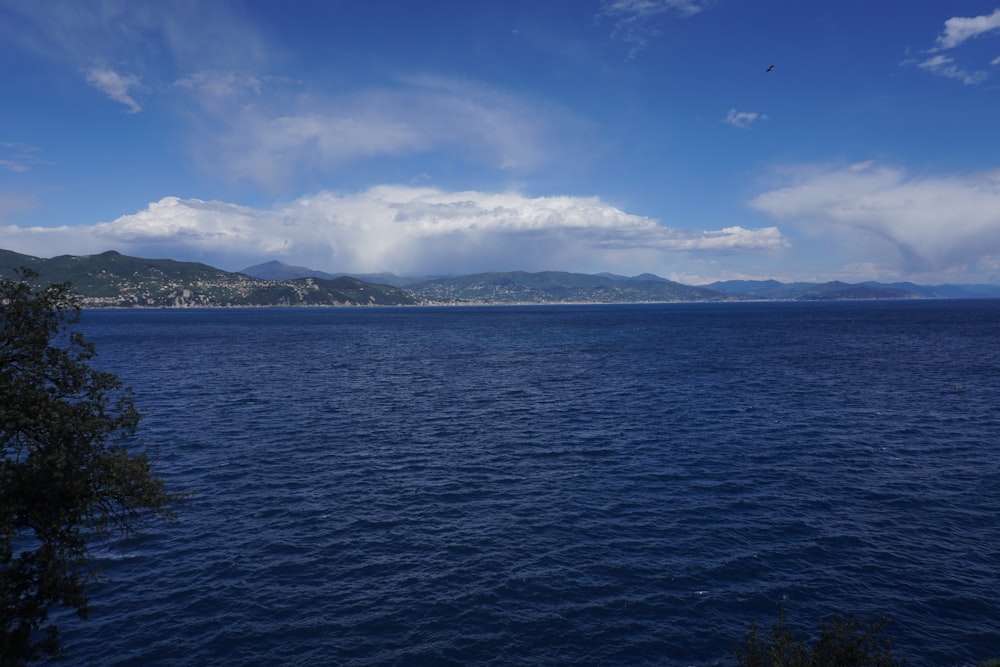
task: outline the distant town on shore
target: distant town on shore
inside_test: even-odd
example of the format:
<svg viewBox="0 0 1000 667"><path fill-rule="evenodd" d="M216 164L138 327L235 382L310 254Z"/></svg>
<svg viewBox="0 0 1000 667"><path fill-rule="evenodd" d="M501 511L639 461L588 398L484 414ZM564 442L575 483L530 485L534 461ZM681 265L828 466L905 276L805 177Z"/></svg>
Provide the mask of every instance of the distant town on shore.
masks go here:
<svg viewBox="0 0 1000 667"><path fill-rule="evenodd" d="M45 259L0 249L0 277L13 278L22 267L33 271L38 285L69 282L85 308L276 306L392 305L474 305L507 304L705 302L761 300L867 300L1000 298L999 285L943 285L925 286L907 282L889 284L874 282L783 283L775 280L723 281L701 286L687 285L647 273L630 277L607 273L587 274L556 271L530 272L488 272L462 276L402 277L391 274L334 274L271 260L233 273L195 262L131 257L114 251L82 256L66 255Z"/></svg>

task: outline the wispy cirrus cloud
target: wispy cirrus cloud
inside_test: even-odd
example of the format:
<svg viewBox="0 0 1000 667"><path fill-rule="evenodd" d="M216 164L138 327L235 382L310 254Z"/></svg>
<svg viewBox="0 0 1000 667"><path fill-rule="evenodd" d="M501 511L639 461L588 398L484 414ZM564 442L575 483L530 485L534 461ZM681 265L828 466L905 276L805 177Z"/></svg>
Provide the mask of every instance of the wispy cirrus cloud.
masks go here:
<svg viewBox="0 0 1000 667"><path fill-rule="evenodd" d="M446 150L468 162L503 171L536 169L551 162L556 137L572 128L580 129L582 122L566 110L473 82L431 77L416 77L398 82L395 87L376 87L326 94L305 93L294 82L270 81L249 75L215 71L196 73L177 82L202 112L192 124L191 150L206 171L274 190L306 173L332 174L350 161L391 158Z"/></svg>
<svg viewBox="0 0 1000 667"><path fill-rule="evenodd" d="M133 95L141 80L152 92L167 86L185 72L215 68L226 69L263 66L277 57L273 46L264 39L256 26L229 2L204 3L197 0L172 0L168 2L133 2L129 0L97 0L82 3L74 0L48 0L44 2L4 2L4 20L0 22L0 39L38 58L61 63L81 73L86 82L125 106L129 112L138 112L142 108Z"/></svg>
<svg viewBox="0 0 1000 667"><path fill-rule="evenodd" d="M466 80L426 76L397 77L378 83L332 87L266 74L282 61L283 46L271 43L233 3L203 3L192 0L140 3L115 0L80 4L71 0L53 0L45 3L11 3L12 26L0 21L0 39L6 38L41 57L71 64L89 84L133 115L155 105L176 113L179 135L183 137L196 168L228 184L238 183L285 194L300 177L319 187L321 180L340 174L346 166L379 159L390 173L396 167L388 161L417 156L443 159L450 165L460 162L507 177L561 162L579 164L565 153L584 154L588 137L587 123L572 111L533 97ZM418 171L433 171L433 167L421 166Z"/></svg>
<svg viewBox="0 0 1000 667"><path fill-rule="evenodd" d="M658 22L664 15L692 16L702 11L713 0L605 0L598 18L609 19L613 24L613 36L625 42L629 47L629 56L634 56L647 45L650 40L659 34Z"/></svg>
<svg viewBox="0 0 1000 667"><path fill-rule="evenodd" d="M733 107L728 113L724 122L738 128L745 129L749 129L755 122L768 119L767 115L756 112L739 111Z"/></svg>
<svg viewBox="0 0 1000 667"><path fill-rule="evenodd" d="M958 80L967 85L974 85L980 83L988 78L988 73L982 70L976 71L968 71L957 64L954 58L939 54L920 62L917 66L928 71L941 76Z"/></svg>
<svg viewBox="0 0 1000 667"><path fill-rule="evenodd" d="M941 52L954 50L975 38L992 33L1000 34L1000 7L991 14L972 17L953 17L946 20L942 34L938 36L934 46L925 52L931 56L918 62L913 61L919 68L937 75L960 81L966 85L974 85L984 82L989 76L989 72L982 69L973 69L961 63L953 55L946 55ZM1000 58L994 58L989 65L998 65Z"/></svg>
<svg viewBox="0 0 1000 667"><path fill-rule="evenodd" d="M179 79L174 84L179 88L194 91L198 93L203 104L211 105L213 101L222 102L233 99L244 98L248 95L254 97L258 96L262 93L265 82L261 77L253 74L222 70L198 70Z"/></svg>
<svg viewBox="0 0 1000 667"><path fill-rule="evenodd" d="M709 3L705 0L606 0L604 12L611 16L619 17L623 20L640 20L655 17L668 12L675 12L681 15L692 15L701 11Z"/></svg>
<svg viewBox="0 0 1000 667"><path fill-rule="evenodd" d="M0 142L0 169L21 173L27 172L36 166L50 163L40 157L41 148L18 142Z"/></svg>
<svg viewBox="0 0 1000 667"><path fill-rule="evenodd" d="M0 246L43 257L61 253L88 254L113 248L134 254L196 259L234 270L272 258L331 271L371 272L392 271L402 274L469 273L487 270L531 270L591 266L599 270L633 271L638 265L652 270L655 258L667 252L730 253L779 249L788 245L776 227L753 230L737 226L699 232L672 229L651 218L629 214L596 198L568 197L528 197L520 194L471 191L456 192L387 184L344 196L324 191L264 210L222 202L167 197L138 212L107 222L81 227L42 228L0 227Z"/></svg>
<svg viewBox="0 0 1000 667"><path fill-rule="evenodd" d="M103 66L93 66L85 73L88 84L104 93L109 98L124 105L128 113L139 113L142 108L132 96L131 91L141 86L141 82L138 76L131 74L124 74Z"/></svg>
<svg viewBox="0 0 1000 667"><path fill-rule="evenodd" d="M907 272L938 271L969 268L1000 256L1000 169L988 172L947 176L912 176L902 169L878 165L869 161L841 167L804 167L790 172L788 185L760 194L750 203L753 207L779 220L806 227L817 233L838 230L853 230L882 238L895 249L902 269Z"/></svg>

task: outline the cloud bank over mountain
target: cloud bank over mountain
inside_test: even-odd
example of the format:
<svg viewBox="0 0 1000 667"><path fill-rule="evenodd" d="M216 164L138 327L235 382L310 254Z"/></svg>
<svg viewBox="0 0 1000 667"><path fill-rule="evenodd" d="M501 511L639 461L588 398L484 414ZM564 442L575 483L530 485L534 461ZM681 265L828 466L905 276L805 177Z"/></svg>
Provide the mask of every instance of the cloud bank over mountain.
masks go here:
<svg viewBox="0 0 1000 667"><path fill-rule="evenodd" d="M322 270L361 272L391 271L402 274L465 273L487 270L540 270L592 265L595 271L608 269L607 256L615 257L610 268L625 271L653 255L673 251L717 253L780 249L787 244L777 228L747 229L737 226L694 233L664 226L655 220L627 213L596 198L562 197L527 197L516 193L446 192L431 188L385 185L344 196L325 191L264 210L229 203L167 197L138 212L90 226L46 228L0 228L0 245L31 254L46 254L45 248L74 248L77 255L113 248L131 254L192 256L225 268L237 268L269 259L290 259Z"/></svg>
<svg viewBox="0 0 1000 667"><path fill-rule="evenodd" d="M782 223L793 222L819 235L845 230L859 230L883 241L896 251L905 271L914 272L974 270L990 272L1000 268L1000 170L947 177L910 175L904 170L867 161L846 166L808 166L786 172L788 185L757 195L750 204Z"/></svg>

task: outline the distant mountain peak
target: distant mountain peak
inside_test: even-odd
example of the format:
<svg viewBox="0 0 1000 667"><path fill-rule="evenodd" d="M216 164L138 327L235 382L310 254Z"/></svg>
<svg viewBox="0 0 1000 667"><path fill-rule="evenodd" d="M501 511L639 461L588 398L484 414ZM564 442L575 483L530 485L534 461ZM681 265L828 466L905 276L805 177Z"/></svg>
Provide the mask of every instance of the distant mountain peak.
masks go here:
<svg viewBox="0 0 1000 667"><path fill-rule="evenodd" d="M272 260L245 268L238 272L256 278L270 280L288 280L302 278L317 278L331 280L339 277L344 274L333 274L305 267L292 265L276 260Z"/></svg>

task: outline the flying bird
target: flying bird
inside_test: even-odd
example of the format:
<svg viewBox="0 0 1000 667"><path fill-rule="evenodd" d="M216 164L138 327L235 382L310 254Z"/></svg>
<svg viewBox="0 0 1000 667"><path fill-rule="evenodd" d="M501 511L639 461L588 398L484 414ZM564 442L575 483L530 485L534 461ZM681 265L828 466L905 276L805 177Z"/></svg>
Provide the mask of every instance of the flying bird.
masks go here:
<svg viewBox="0 0 1000 667"><path fill-rule="evenodd" d="M771 65L767 67L766 72L770 72L773 71L775 66L773 65Z"/></svg>

